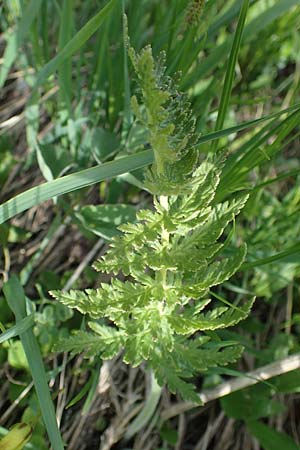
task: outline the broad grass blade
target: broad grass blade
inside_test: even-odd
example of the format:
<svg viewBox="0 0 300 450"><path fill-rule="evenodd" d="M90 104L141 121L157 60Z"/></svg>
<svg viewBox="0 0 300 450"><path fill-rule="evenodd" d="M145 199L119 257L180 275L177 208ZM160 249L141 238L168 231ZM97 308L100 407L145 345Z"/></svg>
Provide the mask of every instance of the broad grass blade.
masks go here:
<svg viewBox="0 0 300 450"><path fill-rule="evenodd" d="M46 374L38 344L31 328L20 335L21 341L28 361L41 410L43 419L46 427L49 439L54 450L63 450L64 446L62 440L57 424L54 407L48 387ZM22 287L17 276L14 274L4 286L3 289L5 296L9 306L15 315L17 324L23 319L27 317L26 310L26 298Z"/></svg>
<svg viewBox="0 0 300 450"><path fill-rule="evenodd" d="M153 162L153 153L150 150L126 157L117 159L113 161L72 174L51 181L32 188L12 198L0 206L0 224L19 213L24 211L29 208L53 197L65 194L81 188L89 186L106 179L114 177L133 170L147 166Z"/></svg>

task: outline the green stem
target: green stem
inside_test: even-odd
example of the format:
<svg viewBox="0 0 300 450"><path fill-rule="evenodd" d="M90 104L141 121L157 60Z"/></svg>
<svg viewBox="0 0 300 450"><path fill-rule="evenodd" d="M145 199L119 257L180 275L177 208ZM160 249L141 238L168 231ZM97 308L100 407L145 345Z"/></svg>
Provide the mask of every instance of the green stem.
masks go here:
<svg viewBox="0 0 300 450"><path fill-rule="evenodd" d="M167 270L162 268L158 273L159 279L162 285L163 291L166 288L168 271ZM168 231L163 226L162 230L161 237L162 244L168 245L170 236ZM167 211L168 211L169 207L168 200L168 196L162 195L159 198L160 203L163 208Z"/></svg>

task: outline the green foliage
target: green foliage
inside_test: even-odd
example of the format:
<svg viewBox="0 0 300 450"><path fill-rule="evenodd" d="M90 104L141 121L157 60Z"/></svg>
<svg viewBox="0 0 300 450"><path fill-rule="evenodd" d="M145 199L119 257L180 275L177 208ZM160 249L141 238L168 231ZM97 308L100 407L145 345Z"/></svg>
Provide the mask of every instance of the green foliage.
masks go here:
<svg viewBox="0 0 300 450"><path fill-rule="evenodd" d="M82 224L84 228L105 239L110 240L115 235L120 233L117 228L122 222L131 222L135 221L136 211L133 206L121 204L106 204L104 205L96 205L98 206L90 205L84 206L76 215Z"/></svg>
<svg viewBox="0 0 300 450"><path fill-rule="evenodd" d="M11 367L13 367L19 369L25 369L27 370L29 368L27 360L24 351L23 347L20 341L15 341L9 345L8 350L8 361Z"/></svg>
<svg viewBox="0 0 300 450"><path fill-rule="evenodd" d="M131 361L146 359L161 382L194 397L194 392L186 382L218 358L218 365L237 357L243 344L250 354L251 368L268 363L299 350L298 278L300 273L299 247L299 189L295 176L299 168L297 147L291 142L299 138L299 0L251 0L245 30L238 55L230 53L241 7L247 0L171 0L87 1L83 9L71 0L51 2L11 0L0 4L0 27L3 32L3 63L0 69L0 84L5 83L2 94L0 146L1 223L15 216L14 222L0 225L1 278L18 271L27 296L37 298L25 301L33 314L15 322L6 302L0 296L0 342L0 364L13 366L9 387L3 397L4 415L12 423L5 410L8 403L16 400L31 379L19 341L8 345L7 340L32 327L46 365L54 369L47 373L59 415L61 400L72 397L76 404L89 389L89 394L81 413L86 414L97 390L100 361L96 364L93 358L78 367L81 357L53 366L50 350L58 339L67 336L70 329L81 327L79 334L64 342L66 349L109 358L120 351ZM71 286L92 286L98 275L89 267L79 276L95 237L92 233L108 240L117 235L106 263L108 272L115 272L111 284L99 285L99 297L95 291L64 293L65 300L91 318L90 331L85 330L78 313L67 322L72 310L45 297L45 291ZM280 412L272 398L274 391L261 393L257 387L250 392L246 389L221 401L224 410L238 420L257 420ZM139 88L131 84L130 61L122 44L121 14L127 9L131 42L137 50L150 43L155 56L165 52L154 65L150 45L138 55L131 49L131 58L138 72ZM149 408L152 393L147 390L143 410L148 414L142 425L139 415L128 428L132 437L156 415L161 389L157 387L155 402ZM248 294L267 298L267 303L261 299L254 314L236 330L221 329L221 321L226 328L248 313L250 304L241 302ZM281 392L299 392L299 375L295 372L270 381ZM221 375L236 376L234 369L210 367L204 375L203 389L223 381ZM135 221L136 205L142 209L149 196L137 190L145 187L155 195L153 211L140 211L138 222L121 231L116 228L122 223ZM239 242L247 242L247 260L235 277L236 263L232 256L243 258L244 248L236 250L227 246L236 233ZM168 316L159 290L165 276L169 285L177 283L167 299L178 304ZM233 234L229 232L230 222L243 206L245 197L235 194L249 189L250 198ZM281 441L271 428L263 428L260 435L269 435L268 448L289 446L286 440ZM199 167L199 160L213 148L229 154L225 161L209 159ZM34 416L39 414L38 407L32 408L32 397L28 393L11 412L20 416L28 401ZM97 435L113 421L110 408L93 426ZM160 438L175 447L178 436L168 423ZM78 271L68 243L74 231L74 250L83 252ZM163 355L157 338L151 348L153 332L164 334L168 350ZM41 432L28 448L41 449L50 445ZM174 77L175 72L180 72L180 87L187 92L189 101L164 74ZM124 328L114 325L117 304L124 319ZM142 184L142 168L152 163L155 152L155 163ZM67 430L69 419L77 421L73 413L63 414L62 427ZM37 354L30 351L29 367L36 373ZM137 382L131 398L139 400L142 383ZM56 197L55 205L45 204L45 211L36 208L38 204ZM154 280L155 287L133 277L137 274ZM39 179L38 168L48 183L31 188ZM205 186L196 174L196 170L208 173ZM59 374L66 382L63 392L57 390L62 381L53 381ZM211 273L205 279L197 277L202 267ZM136 97L132 102L136 121L130 103L130 89L135 88ZM160 295L164 321L156 313ZM56 239L67 225L68 239ZM81 188L100 182L99 191ZM200 193L193 199L189 193L199 185ZM216 125L217 117L225 117L224 127ZM226 72L235 77L226 87ZM34 90L31 105L22 105ZM224 212L222 222L213 218L220 211ZM164 212L166 203L160 194L168 195L168 211ZM234 278L223 284L225 271ZM131 446L140 445L140 432ZM99 192L101 205L86 205L97 201ZM138 308L146 313L133 317ZM22 421L30 419L26 408ZM17 215L33 206L29 214ZM211 281L222 285L210 289ZM221 342L208 342L207 335ZM290 431L287 419L284 425L285 431ZM210 186L218 185L216 195ZM100 282L109 278L106 274L100 277ZM217 303L218 297L229 309ZM232 91L230 100L223 94ZM79 414L79 402L73 412Z"/></svg>
<svg viewBox="0 0 300 450"><path fill-rule="evenodd" d="M154 151L155 163L146 175L146 186L154 193L160 195L176 194L185 190L189 184L188 179L192 174L198 162L197 152L194 151L197 144L198 138L195 132L195 123L190 106L186 96L178 91L171 78L165 75L165 54L162 52L156 65L153 58L151 46L147 46L138 55L131 46L128 51L137 76L141 93L140 104L135 95L132 99L132 108L138 119L147 130L149 143Z"/></svg>
<svg viewBox="0 0 300 450"><path fill-rule="evenodd" d="M274 394L274 387L273 390L270 384L259 384L258 385L234 392L221 399L221 405L227 416L240 420L248 421L249 420L257 420L261 418L274 416L283 412L285 407L279 402L271 398L271 394Z"/></svg>
<svg viewBox="0 0 300 450"><path fill-rule="evenodd" d="M138 118L148 131L149 142L154 151L155 163L146 175L146 185L154 190L154 195L154 210L140 210L137 214L137 222L124 224L118 228L123 234L113 237L109 250L94 266L98 271L115 274L110 283L101 283L99 289L93 290L64 292L52 291L52 295L68 306L88 315L95 321L88 324L94 333L82 331L62 342L63 348L76 353L85 350L88 355L100 354L104 358L111 358L123 351L123 359L127 363L138 367L145 359L154 372L158 382L162 385L166 382L173 393L177 391L186 399L199 401L192 384L188 382L197 372L236 361L241 355L242 349L240 345L226 346L225 342L213 348L207 346L209 339L203 332L232 326L244 319L249 313L253 300L247 301L244 305L215 307L209 298L208 290L230 278L239 268L244 260L246 252L245 244L231 251L231 256L225 258L222 253L226 244L222 238L225 229L246 203L248 196L241 193L222 203L215 203L214 196L221 176L223 160L219 158L209 158L197 167L193 167L198 158L194 145L196 141L192 116L188 110L189 106L182 95L177 92L168 77L166 83L160 63L156 66L150 48L146 47L139 55L129 50L141 87L143 103L139 108L134 96L133 104ZM116 277L120 272L129 279L122 281ZM100 324L97 320L104 318L108 320L106 325ZM206 313L200 312L211 305Z"/></svg>
<svg viewBox="0 0 300 450"><path fill-rule="evenodd" d="M259 209L260 213L257 218L255 232L250 232L247 227L244 231L244 237L249 246L249 252L251 259L256 260L266 258L280 252L282 249L287 248L290 242L291 236L299 236L300 230L300 219L299 215L300 201L300 194L297 182L281 199L267 191L263 192L252 200L252 215ZM266 297L271 299L274 293L287 286L300 274L299 256L298 252L284 258L256 268L251 284L256 295ZM296 238L294 242L299 242Z"/></svg>
<svg viewBox="0 0 300 450"><path fill-rule="evenodd" d="M285 433L277 431L262 423L255 421L250 421L247 425L250 432L259 442L263 450L279 450L283 449L290 450L298 450L300 448L292 438Z"/></svg>

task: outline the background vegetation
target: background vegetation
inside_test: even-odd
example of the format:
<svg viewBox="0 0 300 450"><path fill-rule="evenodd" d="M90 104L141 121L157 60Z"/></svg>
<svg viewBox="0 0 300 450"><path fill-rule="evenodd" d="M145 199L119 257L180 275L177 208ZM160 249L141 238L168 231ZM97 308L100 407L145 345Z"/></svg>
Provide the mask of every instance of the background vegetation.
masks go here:
<svg viewBox="0 0 300 450"><path fill-rule="evenodd" d="M165 390L161 391L143 365L134 369L123 364L121 358L105 361L51 351L58 339L86 326L83 318L50 298L48 290L94 287L99 285L99 275L91 269L92 262L103 253L121 223L135 220L136 209L151 207L151 197L142 187L142 168L154 161L143 128L135 122L130 105L131 92L136 92L136 83L124 48L122 12L126 10L131 43L136 50L150 43L155 56L165 50L168 76L176 77L180 71L180 89L189 95L201 144L198 150L203 154L218 151L228 155L218 193L219 199L229 198L232 191L242 187L249 191L250 199L236 222L232 240L242 240L248 244L247 260L235 277L215 290L216 300L225 298L231 301L251 295L258 296L251 316L239 326L220 332L217 336L242 343L246 349L240 362L225 369L214 369L194 380L199 391L216 386L230 377L239 379L242 374L299 352L300 197L299 178L300 169L299 148L300 9L299 0L211 0L201 1L173 0L86 1L68 0L7 0L0 4L1 49L0 166L1 203L0 208L1 276L6 285L0 297L0 423L2 436L14 423L23 422L33 423L33 434L25 449L40 450L49 448L49 431L53 448L63 448L51 412L49 386L61 435L68 449L215 449L292 450L300 448L299 417L300 371L295 370L195 408ZM232 50L240 9L250 3L236 62ZM234 81L230 97L230 76Z"/></svg>

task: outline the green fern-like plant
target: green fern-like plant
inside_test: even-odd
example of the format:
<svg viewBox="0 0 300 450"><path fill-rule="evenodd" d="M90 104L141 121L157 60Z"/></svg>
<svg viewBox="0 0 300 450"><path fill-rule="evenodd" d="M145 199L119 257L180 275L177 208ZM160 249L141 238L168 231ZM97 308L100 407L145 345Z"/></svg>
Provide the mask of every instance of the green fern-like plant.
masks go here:
<svg viewBox="0 0 300 450"><path fill-rule="evenodd" d="M230 278L240 267L245 257L246 249L245 244L230 252L231 257L223 257L226 240L222 239L223 231L244 206L248 196L243 194L236 195L232 200L217 204L213 199L221 176L223 161L219 158L209 158L200 164L197 149L197 137L189 103L184 95L178 92L171 79L165 76L162 57L156 64L149 46L138 54L130 47L129 52L139 83L139 96L132 99L133 111L148 133L148 142L154 151L155 163L146 173L145 185L153 194L154 208L137 212L137 222L120 226L121 234L113 239L108 252L93 266L98 270L112 275L111 283L101 283L99 288L94 290L62 292L55 291L51 294L66 305L88 315L92 319L89 323L90 331L79 331L72 337L63 341L62 345L65 350L75 352L85 351L89 355L99 355L103 358L110 358L122 352L125 363L137 366L146 361L161 385L166 383L172 392L178 392L186 399L200 401L189 379L200 371L237 361L242 351L241 345L230 345L226 342L210 342L209 331L232 326L248 316L253 300L241 305L221 306L213 307L209 294L210 289ZM120 281L120 272L126 281Z"/></svg>

